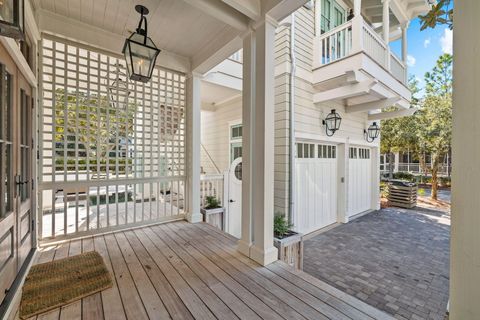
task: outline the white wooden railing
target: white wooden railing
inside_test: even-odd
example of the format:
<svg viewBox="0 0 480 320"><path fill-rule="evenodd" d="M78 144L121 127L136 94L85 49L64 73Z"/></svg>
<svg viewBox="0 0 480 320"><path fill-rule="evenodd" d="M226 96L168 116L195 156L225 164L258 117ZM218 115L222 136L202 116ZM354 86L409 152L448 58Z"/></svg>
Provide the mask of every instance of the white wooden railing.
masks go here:
<svg viewBox="0 0 480 320"><path fill-rule="evenodd" d="M214 196L220 203L223 206L225 202L224 199L224 174L210 174L208 175L201 175L200 182L200 193L201 207L204 207L206 203L206 196Z"/></svg>
<svg viewBox="0 0 480 320"><path fill-rule="evenodd" d="M314 44L314 68L329 64L359 52L363 52L385 69L392 73L395 78L405 84L407 71L406 67L390 50L389 46L385 43L380 35L360 16L359 16L327 32L316 37Z"/></svg>
<svg viewBox="0 0 480 320"><path fill-rule="evenodd" d="M392 74L395 78L403 83L406 83L407 79L407 75L406 68L403 62L392 52L390 53L391 57L390 64L391 62L391 67L390 69Z"/></svg>
<svg viewBox="0 0 480 320"><path fill-rule="evenodd" d="M362 30L363 46L363 50L374 60L383 67L386 68L388 67L388 46L384 42L382 38L364 21L362 21Z"/></svg>
<svg viewBox="0 0 480 320"><path fill-rule="evenodd" d="M398 163L398 168L394 168L394 172L406 172L414 174L429 174L429 171L422 168L419 163ZM440 175L448 175L450 171L449 169L451 169L448 164L442 164L439 166L438 173ZM380 171L383 173L387 173L389 170L389 164L387 163L383 163L385 164L380 164ZM430 163L425 164L426 168L432 167Z"/></svg>
<svg viewBox="0 0 480 320"><path fill-rule="evenodd" d="M346 56L350 55L351 51L352 43L352 20L321 35L318 39L317 44L320 51L320 57L322 65L330 63L340 59Z"/></svg>

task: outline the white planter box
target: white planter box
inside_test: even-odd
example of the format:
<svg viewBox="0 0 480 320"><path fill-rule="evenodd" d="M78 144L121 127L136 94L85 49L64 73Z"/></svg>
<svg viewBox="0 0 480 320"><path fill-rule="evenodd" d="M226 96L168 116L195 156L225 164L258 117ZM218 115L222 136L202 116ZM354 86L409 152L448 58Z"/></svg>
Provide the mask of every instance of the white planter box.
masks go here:
<svg viewBox="0 0 480 320"><path fill-rule="evenodd" d="M213 209L201 209L201 212L203 216L203 221L209 224L218 228L223 231L224 229L224 208L217 208Z"/></svg>

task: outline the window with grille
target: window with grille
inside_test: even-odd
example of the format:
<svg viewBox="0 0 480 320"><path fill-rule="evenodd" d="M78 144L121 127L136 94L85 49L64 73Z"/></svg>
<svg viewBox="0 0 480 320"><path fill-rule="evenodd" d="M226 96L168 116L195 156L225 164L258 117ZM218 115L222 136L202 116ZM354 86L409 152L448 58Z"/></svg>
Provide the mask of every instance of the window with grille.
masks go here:
<svg viewBox="0 0 480 320"><path fill-rule="evenodd" d="M318 158L324 158L331 159L336 158L336 146L330 145L318 145Z"/></svg>
<svg viewBox="0 0 480 320"><path fill-rule="evenodd" d="M350 147L349 152L349 158L352 159L370 159L370 149L366 148Z"/></svg>
<svg viewBox="0 0 480 320"><path fill-rule="evenodd" d="M315 144L303 143L297 143L297 158L315 158Z"/></svg>
<svg viewBox="0 0 480 320"><path fill-rule="evenodd" d="M43 191L42 203L44 212L63 210L64 216L62 222L51 218L43 228L44 235L51 237L106 227L166 218L183 213L185 170L185 74L156 67L149 83L128 82L124 60L120 57L106 54L85 46L55 38L43 38L42 43L42 109L40 119L40 187ZM73 224L68 221L73 214Z"/></svg>

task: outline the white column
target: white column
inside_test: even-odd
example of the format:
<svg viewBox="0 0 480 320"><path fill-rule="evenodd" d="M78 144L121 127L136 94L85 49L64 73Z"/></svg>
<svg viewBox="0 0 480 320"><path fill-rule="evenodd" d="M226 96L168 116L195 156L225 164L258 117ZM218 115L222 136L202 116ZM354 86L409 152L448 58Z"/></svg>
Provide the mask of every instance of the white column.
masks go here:
<svg viewBox="0 0 480 320"><path fill-rule="evenodd" d="M361 14L361 0L354 0L354 17L360 16Z"/></svg>
<svg viewBox="0 0 480 320"><path fill-rule="evenodd" d="M480 132L480 67L480 56L477 51L480 46L480 20L478 16L480 9L480 1L469 1L461 0L455 2L454 18L455 22L454 35L453 104L452 175L451 243L450 266L450 319L480 319L480 215L478 209L480 205L480 198L478 192L478 183L480 179L480 171L477 166L480 161L480 146L479 142Z"/></svg>
<svg viewBox="0 0 480 320"><path fill-rule="evenodd" d="M402 35L402 60L405 66L407 65L408 44L407 41L407 32L409 24L409 22L404 22L401 27Z"/></svg>
<svg viewBox="0 0 480 320"><path fill-rule="evenodd" d="M242 208L242 233L251 231L253 236L249 239L243 233L239 245L239 250L244 251L249 240L252 241L249 252L249 257L262 265L266 265L277 260L278 256L277 249L273 246L274 184L274 98L275 94L274 81L274 50L275 30L277 25L276 21L266 16L264 21L247 37L244 43L251 56L249 68L244 73L244 110L243 125L247 127L247 139L243 141L244 151L247 151L247 156L243 158L243 165L247 167L248 180L242 179L243 192L241 197L248 196L247 208ZM242 205L246 202L242 198ZM247 225L250 219L250 226ZM246 88L249 93L245 93ZM252 50L249 46L253 46Z"/></svg>
<svg viewBox="0 0 480 320"><path fill-rule="evenodd" d="M242 124L243 128L242 143L242 220L241 238L238 244L238 250L246 256L250 256L250 248L253 243L252 214L252 201L251 197L252 191L252 173L251 166L253 154L251 140L253 135L254 121L253 112L255 105L255 83L254 79L255 71L255 33L252 31L247 34L243 41L243 65L242 112Z"/></svg>
<svg viewBox="0 0 480 320"><path fill-rule="evenodd" d="M394 155L394 172L399 172L399 168L400 158L399 152L395 152Z"/></svg>
<svg viewBox="0 0 480 320"><path fill-rule="evenodd" d="M387 47L385 61L386 63L385 68L390 71L390 50L389 46L390 34L390 0L382 0L383 6L383 39Z"/></svg>
<svg viewBox="0 0 480 320"><path fill-rule="evenodd" d="M383 15L382 19L383 27L383 38L385 43L389 45L390 25L390 10L389 3L390 5L390 0L382 0L383 6Z"/></svg>
<svg viewBox="0 0 480 320"><path fill-rule="evenodd" d="M200 150L201 144L200 140L201 130L201 99L200 94L201 76L197 74L191 74L187 76L186 85L187 94L186 123L186 168L187 180L186 184L187 216L187 221L194 223L202 221L202 216L200 212L200 173L201 169L200 158Z"/></svg>

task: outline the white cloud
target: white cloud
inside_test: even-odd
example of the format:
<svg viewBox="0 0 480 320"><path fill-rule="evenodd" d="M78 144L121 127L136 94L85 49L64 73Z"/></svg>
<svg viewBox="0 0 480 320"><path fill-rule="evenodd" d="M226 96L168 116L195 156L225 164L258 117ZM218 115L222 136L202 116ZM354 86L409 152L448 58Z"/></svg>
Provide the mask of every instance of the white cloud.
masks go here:
<svg viewBox="0 0 480 320"><path fill-rule="evenodd" d="M408 67L412 67L415 66L416 62L416 58L414 56L408 55L407 56L407 65Z"/></svg>
<svg viewBox="0 0 480 320"><path fill-rule="evenodd" d="M443 35L440 39L440 42L443 53L447 53L452 54L453 50L453 31L447 28L446 28Z"/></svg>
<svg viewBox="0 0 480 320"><path fill-rule="evenodd" d="M431 41L431 38L428 38L424 40L424 48L426 48L430 45Z"/></svg>

